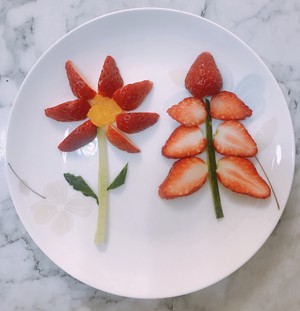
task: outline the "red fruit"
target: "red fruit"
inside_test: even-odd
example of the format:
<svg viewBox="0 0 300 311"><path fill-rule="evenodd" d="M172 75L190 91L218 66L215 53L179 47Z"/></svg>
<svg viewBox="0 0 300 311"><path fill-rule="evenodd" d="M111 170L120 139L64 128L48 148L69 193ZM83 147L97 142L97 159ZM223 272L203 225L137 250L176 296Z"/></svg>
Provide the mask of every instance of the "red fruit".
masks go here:
<svg viewBox="0 0 300 311"><path fill-rule="evenodd" d="M120 73L115 61L111 56L107 56L104 62L103 66L98 83L98 93L105 97L109 97L111 98L113 94L117 89L122 87L123 85L123 80Z"/></svg>
<svg viewBox="0 0 300 311"><path fill-rule="evenodd" d="M235 192L248 195L257 198L263 199L269 197L271 193L270 187L268 185L258 173L255 167L251 161L245 158L229 156L223 158L218 161L216 174L219 180L225 187Z"/></svg>
<svg viewBox="0 0 300 311"><path fill-rule="evenodd" d="M68 121L77 121L85 119L89 110L91 107L89 103L86 100L82 99L79 99L71 101L65 102L56 106L48 108L45 109L45 115L55 120L67 122Z"/></svg>
<svg viewBox="0 0 300 311"><path fill-rule="evenodd" d="M159 114L151 112L131 112L133 113L128 112L130 113L125 113L119 114L116 118L116 124L118 128L119 129L124 132L129 134L134 133L140 132L156 123L159 117Z"/></svg>
<svg viewBox="0 0 300 311"><path fill-rule="evenodd" d="M205 162L199 158L194 157L192 158L187 158L181 159L175 162L171 168L166 178L163 182L159 187L159 196L164 199L171 199L183 196L187 196L196 191L206 182L208 174L207 166Z"/></svg>
<svg viewBox="0 0 300 311"><path fill-rule="evenodd" d="M87 83L80 75L74 65L70 60L68 60L65 65L65 67L67 74L70 86L73 93L76 97L80 99L84 99L88 100L93 98L97 94L96 93Z"/></svg>
<svg viewBox="0 0 300 311"><path fill-rule="evenodd" d="M233 120L231 121L226 121L220 124L217 129L216 133L214 137L214 146L216 151L224 155L230 156L251 157L257 154L258 150L257 151L257 146L255 142L245 127L238 121Z"/></svg>
<svg viewBox="0 0 300 311"><path fill-rule="evenodd" d="M73 151L87 144L93 140L96 137L97 131L96 125L95 127L90 120L88 120L76 128L59 144L58 149L62 151L68 152Z"/></svg>
<svg viewBox="0 0 300 311"><path fill-rule="evenodd" d="M236 94L226 91L222 91L211 98L210 107L210 112L212 117L216 119L223 120L242 120L252 115L252 111L243 101L238 98Z"/></svg>
<svg viewBox="0 0 300 311"><path fill-rule="evenodd" d="M112 125L110 123L106 128L106 134L107 138L111 143L113 145L119 149L131 153L136 153L140 152L140 149L128 138L118 129Z"/></svg>
<svg viewBox="0 0 300 311"><path fill-rule="evenodd" d="M188 126L193 126L202 124L205 121L207 114L206 110L205 105L202 99L193 97L188 97L190 98L186 98L181 101L176 105L174 105L167 110L167 113L175 120L183 125Z"/></svg>
<svg viewBox="0 0 300 311"><path fill-rule="evenodd" d="M209 52L205 52L200 54L190 68L186 76L185 81L185 86L192 95L199 98L216 94L222 89L223 81L221 75L213 57Z"/></svg>
<svg viewBox="0 0 300 311"><path fill-rule="evenodd" d="M132 84L125 85L124 87L120 88L114 92L113 97L113 98L122 109L126 111L130 111L136 109L142 102L146 96L150 91L152 88L153 84L152 82L148 80L144 80L144 81L137 82Z"/></svg>
<svg viewBox="0 0 300 311"><path fill-rule="evenodd" d="M174 130L162 148L162 153L165 157L170 158L179 158L192 157L200 153L205 149L206 145L206 139L203 134L201 130L198 126L188 127L181 125Z"/></svg>

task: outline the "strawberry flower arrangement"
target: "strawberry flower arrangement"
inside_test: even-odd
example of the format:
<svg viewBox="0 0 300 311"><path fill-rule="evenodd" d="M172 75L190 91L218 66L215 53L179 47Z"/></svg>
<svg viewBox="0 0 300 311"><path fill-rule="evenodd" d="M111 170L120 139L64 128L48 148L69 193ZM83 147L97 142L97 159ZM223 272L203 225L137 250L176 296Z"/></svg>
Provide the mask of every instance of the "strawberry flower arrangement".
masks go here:
<svg viewBox="0 0 300 311"><path fill-rule="evenodd" d="M216 217L220 218L224 217L219 192L218 181L231 191L257 198L264 199L271 195L271 189L267 182L262 178L249 158L256 156L258 150L255 142L241 121L252 115L252 110L234 93L222 90L223 82L222 77L213 57L209 52L204 52L198 56L188 71L185 80L185 86L192 96L184 99L167 110L168 115L180 124L171 134L162 148L162 155L168 158L176 159L167 176L160 186L158 191L161 198L170 199L189 195L201 188L209 177L213 195ZM216 119L221 121L214 136L212 130L212 119ZM197 156L206 149L208 156L207 163ZM205 122L206 135L204 135L200 127ZM224 156L216 162L216 152Z"/></svg>
<svg viewBox="0 0 300 311"><path fill-rule="evenodd" d="M58 145L58 149L64 152L71 152L93 141L97 136L99 152L98 196L94 193L80 176L74 176L68 173L64 174L67 181L72 185L75 190L80 190L84 195L95 197L99 205L97 230L94 243L99 244L103 243L105 239L108 203L108 190L115 188L124 182L127 170L127 164L114 181L109 185L108 181L107 156L106 139L118 149L131 153L136 153L140 152L139 147L125 134L130 134L140 132L153 125L158 121L159 115L153 112L130 112L140 106L144 99L151 90L153 85L152 81L146 80L124 85L123 79L113 57L107 56L104 62L103 67L98 82L98 92L92 89L78 71L70 60L67 61L65 67L71 90L77 99L65 102L53 107L45 109L46 116L55 120L65 122L87 120L77 127Z"/></svg>

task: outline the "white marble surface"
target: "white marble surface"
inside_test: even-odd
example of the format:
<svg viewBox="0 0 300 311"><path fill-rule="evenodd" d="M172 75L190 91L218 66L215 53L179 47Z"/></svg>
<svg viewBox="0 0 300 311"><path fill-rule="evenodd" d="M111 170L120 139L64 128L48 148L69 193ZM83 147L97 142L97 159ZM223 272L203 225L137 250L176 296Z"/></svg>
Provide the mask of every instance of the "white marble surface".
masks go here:
<svg viewBox="0 0 300 311"><path fill-rule="evenodd" d="M300 246L299 242L300 228L299 210L300 190L299 156L300 140L300 90L300 0L248 0L244 1L232 0L192 0L188 1L176 0L120 0L114 1L62 0L0 0L0 240L0 310L79 310L83 311L98 310L231 310L284 310L295 311L300 309ZM147 6L173 8L201 15L225 27L237 35L257 52L273 73L284 94L292 116L296 139L296 170L291 194L281 221L267 242L247 264L227 278L208 288L182 297L154 300L143 300L123 298L96 290L75 280L51 262L38 248L27 233L17 216L10 197L5 177L5 145L8 120L16 93L26 75L32 66L46 49L64 34L92 18L111 12L124 9Z"/></svg>

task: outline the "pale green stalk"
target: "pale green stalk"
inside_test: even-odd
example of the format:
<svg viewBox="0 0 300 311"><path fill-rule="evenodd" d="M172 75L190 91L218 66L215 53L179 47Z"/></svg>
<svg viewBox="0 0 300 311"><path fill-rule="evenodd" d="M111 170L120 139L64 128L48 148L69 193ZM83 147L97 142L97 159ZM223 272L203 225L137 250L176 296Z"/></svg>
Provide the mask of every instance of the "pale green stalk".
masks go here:
<svg viewBox="0 0 300 311"><path fill-rule="evenodd" d="M106 236L108 216L108 190L107 192L108 184L108 168L107 153L106 142L105 129L98 126L97 131L98 146L99 154L98 181L98 203L99 201L98 213L97 228L95 238L95 244L101 244L105 242Z"/></svg>

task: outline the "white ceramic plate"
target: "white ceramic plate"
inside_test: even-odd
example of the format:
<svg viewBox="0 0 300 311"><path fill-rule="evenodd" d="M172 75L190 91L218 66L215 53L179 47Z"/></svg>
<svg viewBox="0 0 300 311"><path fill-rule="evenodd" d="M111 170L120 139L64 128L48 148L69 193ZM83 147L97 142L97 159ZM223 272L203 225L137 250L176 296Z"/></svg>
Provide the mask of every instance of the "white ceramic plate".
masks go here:
<svg viewBox="0 0 300 311"><path fill-rule="evenodd" d="M62 38L44 54L26 78L16 99L10 122L7 145L7 160L21 179L37 192L54 200L51 206L43 204L44 200L24 186L7 165L7 175L12 197L20 219L36 243L52 261L75 278L98 289L123 296L149 298L169 297L189 293L206 287L224 278L236 270L254 255L270 235L282 214L290 191L294 168L294 139L292 125L288 109L277 83L267 68L254 52L231 33L209 21L186 13L161 9L137 9L110 14L88 22ZM207 50L213 54L223 76L225 89L236 92L253 110L253 116L243 123L256 140L260 149L258 156L271 181L280 205L279 211L273 194L268 200L258 200L235 194L220 186L225 219L216 220L212 203L210 188L208 182L197 192L189 197L166 201L159 198L156 190L167 174L173 162L162 157L160 150L165 141L177 124L166 113L167 108L189 95L183 83L186 72L198 54ZM104 58L109 54L115 58L126 84L145 79L153 80L155 86L138 111L156 111L161 115L157 125L131 137L143 151L139 154L129 155L109 145L109 174L112 179L128 161L129 169L126 184L110 193L109 224L108 244L97 248L93 242L96 225L97 207L93 200L85 199L64 181L63 173L68 172L83 176L93 188L97 190L97 177L98 163L96 141L71 154L61 153L56 147L66 134L80 123L59 123L45 117L43 109L74 98L69 87L64 68L66 59L71 59L95 89Z"/></svg>

